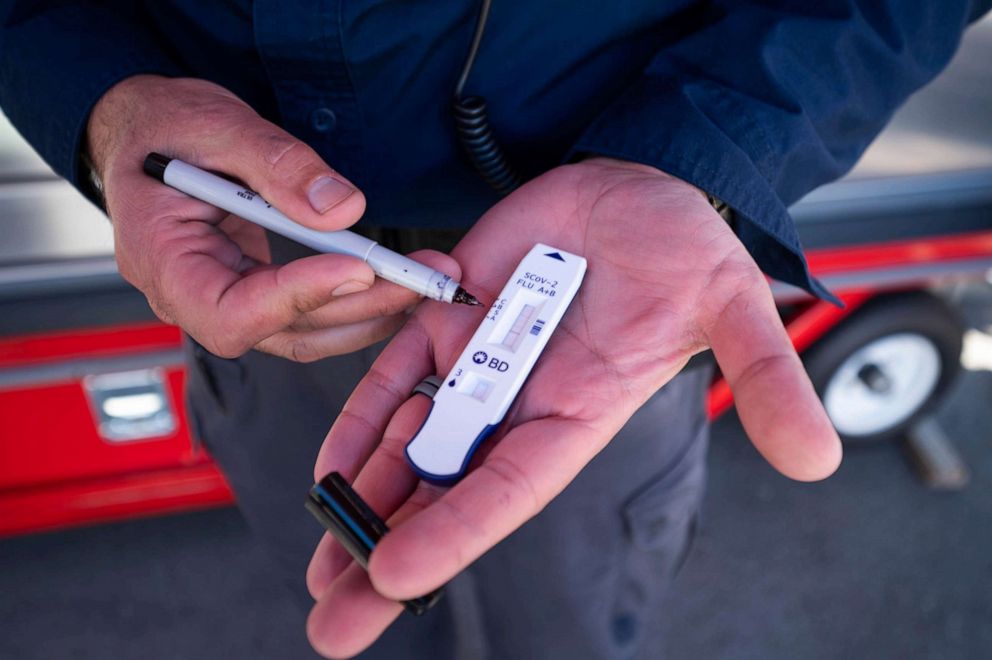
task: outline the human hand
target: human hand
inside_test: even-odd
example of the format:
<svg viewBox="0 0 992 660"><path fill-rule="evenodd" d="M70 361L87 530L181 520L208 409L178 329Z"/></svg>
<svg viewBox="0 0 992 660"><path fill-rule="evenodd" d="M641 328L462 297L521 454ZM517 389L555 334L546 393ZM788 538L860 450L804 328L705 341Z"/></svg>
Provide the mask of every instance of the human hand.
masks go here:
<svg viewBox="0 0 992 660"><path fill-rule="evenodd" d="M363 193L324 163L312 149L262 117L226 89L204 80L138 75L118 83L101 98L91 114L87 129L88 152L103 183L107 209L114 226L116 258L121 275L144 293L160 319L180 326L209 351L222 357L237 357L252 347L299 361L309 361L362 348L391 334L405 321L405 313L419 298L409 290L376 278L370 267L355 257L327 254L303 258L283 266L272 265L266 235L260 227L172 189L145 175L141 164L148 153L156 150L203 167L236 176L295 221L317 230L338 230L354 224L365 210ZM458 266L445 254L423 251L410 256L457 278Z"/></svg>
<svg viewBox="0 0 992 660"><path fill-rule="evenodd" d="M315 466L316 477L337 469L392 528L372 553L368 575L326 534L316 551L306 578L316 602L307 625L313 647L329 657L349 656L368 646L402 610L397 600L419 596L439 587L542 509L607 444L640 405L681 370L692 355L710 347L733 390L742 425L758 450L781 473L798 480L823 479L835 470L841 458L840 443L781 324L766 281L742 245L698 189L649 167L602 158L551 170L490 209L452 253L466 269L462 281L486 301L494 299L522 256L538 241L586 257L589 267L582 287L498 432L479 449L464 479L448 490L420 482L404 461L403 448L418 429L429 408L428 398L408 394L425 375L447 374L486 311L424 302L388 346L349 400L326 439Z"/></svg>

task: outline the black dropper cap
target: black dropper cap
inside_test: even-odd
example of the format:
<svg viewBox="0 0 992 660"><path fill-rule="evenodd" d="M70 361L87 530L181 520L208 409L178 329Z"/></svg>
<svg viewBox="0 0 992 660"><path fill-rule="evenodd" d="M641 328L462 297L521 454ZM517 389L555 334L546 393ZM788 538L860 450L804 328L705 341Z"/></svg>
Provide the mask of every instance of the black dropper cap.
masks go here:
<svg viewBox="0 0 992 660"><path fill-rule="evenodd" d="M166 168L172 159L163 155L154 152L148 154L143 165L144 172L150 176L164 182L164 174Z"/></svg>
<svg viewBox="0 0 992 660"><path fill-rule="evenodd" d="M305 502L305 506L324 527L345 548L358 564L367 570L369 558L374 547L389 530L385 524L339 473L333 471L312 487ZM424 613L439 601L444 592L442 588L427 595L401 602L408 611L418 616Z"/></svg>

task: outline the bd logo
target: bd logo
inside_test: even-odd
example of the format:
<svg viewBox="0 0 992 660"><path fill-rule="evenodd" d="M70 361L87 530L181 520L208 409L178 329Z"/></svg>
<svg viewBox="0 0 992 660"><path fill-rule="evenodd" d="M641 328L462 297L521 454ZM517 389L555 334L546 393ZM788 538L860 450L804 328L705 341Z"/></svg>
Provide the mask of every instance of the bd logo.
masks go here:
<svg viewBox="0 0 992 660"><path fill-rule="evenodd" d="M508 370L509 366L507 362L499 360L498 358L492 358L490 361L488 354L483 351L478 351L472 355L473 362L480 365L488 363L486 366L499 372L504 372Z"/></svg>

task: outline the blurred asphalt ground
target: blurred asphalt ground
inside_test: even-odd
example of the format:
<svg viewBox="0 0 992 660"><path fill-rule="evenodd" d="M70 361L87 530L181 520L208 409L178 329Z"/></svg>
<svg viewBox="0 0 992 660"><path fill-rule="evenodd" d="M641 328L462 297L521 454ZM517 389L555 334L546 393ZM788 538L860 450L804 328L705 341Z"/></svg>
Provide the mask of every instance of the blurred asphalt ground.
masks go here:
<svg viewBox="0 0 992 660"><path fill-rule="evenodd" d="M973 472L971 484L960 493L926 491L899 444L849 449L839 473L824 483L805 485L788 482L768 468L749 445L732 414L714 426L709 490L696 546L665 607L665 653L648 651L641 657L703 660L881 658L971 659L992 657L992 405L992 294L988 287L974 287L963 294L962 307L973 330L969 335L969 365L938 417ZM0 657L6 660L140 658L145 660L235 657L267 659L312 658L303 633L303 615L271 575L237 511L222 510L0 541Z"/></svg>

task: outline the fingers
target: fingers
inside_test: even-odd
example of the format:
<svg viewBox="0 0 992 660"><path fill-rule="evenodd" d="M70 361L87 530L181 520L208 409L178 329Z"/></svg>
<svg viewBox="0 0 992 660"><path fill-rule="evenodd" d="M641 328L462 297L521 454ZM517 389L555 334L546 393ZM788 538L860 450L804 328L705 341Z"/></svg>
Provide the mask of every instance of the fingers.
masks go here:
<svg viewBox="0 0 992 660"><path fill-rule="evenodd" d="M122 274L145 293L154 309L164 318L179 324L210 351L229 358L254 347L306 361L359 348L391 334L403 322L398 313L417 303L417 295L390 284L367 296L348 298L346 294L368 289L373 283L372 270L360 261L339 256L312 257L279 268L256 265L269 259L268 243L257 229L153 181L142 172L141 164L149 150L162 152L241 179L296 222L322 230L337 230L353 224L364 213L364 197L348 180L322 160L315 151L260 115L226 89L203 80L134 76L108 90L94 111L88 143L105 178L108 208L114 220L116 252ZM457 265L449 258L435 253L424 256L440 270L457 274Z"/></svg>
<svg viewBox="0 0 992 660"><path fill-rule="evenodd" d="M413 317L390 342L355 389L328 433L315 462L314 477L317 481L329 472L338 471L351 483L380 440L393 414L410 396L412 390L421 379L434 372L430 341L419 321Z"/></svg>
<svg viewBox="0 0 992 660"><path fill-rule="evenodd" d="M561 491L602 447L612 435L574 421L557 418L543 418L514 427L492 450L483 463L447 492L420 489L389 520L391 530L373 552L369 567L372 584L379 593L392 599L408 599L428 593L448 581L485 552L536 514Z"/></svg>
<svg viewBox="0 0 992 660"><path fill-rule="evenodd" d="M418 320L396 337L378 358L369 373L357 387L326 438L315 464L315 481L332 471L341 472L374 509L385 516L394 511L416 486L417 479L406 465L403 449L428 412L429 400L425 397L411 397L413 386L436 370L429 340ZM326 534L316 550L307 573L307 584L312 595L317 599L331 581L350 563L350 557ZM456 278L460 276L458 264L447 255L425 250L409 255L417 260ZM405 302L406 294L387 282L389 289L378 293L397 296L394 301ZM376 293L375 286L367 292L347 297L339 303ZM341 319L340 315L335 320L325 316L318 321L324 323ZM317 312L324 313L338 303Z"/></svg>
<svg viewBox="0 0 992 660"><path fill-rule="evenodd" d="M88 124L88 146L101 174L122 171L140 172L142 162L149 151L161 150L167 155L188 160L195 165L237 177L261 194L265 199L297 222L316 229L333 230L349 226L360 218L365 208L364 196L351 182L324 162L314 150L281 128L259 116L250 106L222 87L204 80L146 76L131 76L111 88L98 102ZM116 190L115 174L111 174L109 183ZM121 188L121 194L130 195L130 191Z"/></svg>
<svg viewBox="0 0 992 660"><path fill-rule="evenodd" d="M408 321L380 355L350 397L328 434L315 462L314 477L318 480L329 472L338 471L351 482L379 442L393 413L409 398L413 388L420 380L440 369L444 373L444 365L435 365L432 341L463 340L466 328L470 328L479 321L479 309L455 305L446 306L442 311L439 304L436 310L448 320L442 327L432 324L429 334L422 321L430 314L415 315ZM435 268L458 276L457 264L435 253Z"/></svg>
<svg viewBox="0 0 992 660"><path fill-rule="evenodd" d="M306 573L305 580L308 591L315 601L319 601L325 593L335 578L343 572L353 561L350 556L330 533L325 533L320 540L309 563Z"/></svg>
<svg viewBox="0 0 992 660"><path fill-rule="evenodd" d="M395 315L405 311L418 303L421 298L418 294L391 282L377 278L373 286L368 290L334 300L329 304L303 315L293 327L298 330L310 330L357 322L378 317ZM457 280L460 276L460 268L457 262L446 254L430 250L421 250L407 255L412 259L451 276Z"/></svg>
<svg viewBox="0 0 992 660"><path fill-rule="evenodd" d="M263 340L254 347L260 351L288 358L297 362L308 363L328 357L353 352L382 340L392 335L402 326L406 319L405 313L391 316L371 319L323 329L301 332L292 330L279 332Z"/></svg>
<svg viewBox="0 0 992 660"><path fill-rule="evenodd" d="M217 230L202 223L187 223L181 227L182 236L160 241L158 276L151 298L199 342L212 352L223 357L235 357L296 321L301 314L317 309L335 297L367 288L372 284L374 273L360 260L339 255L322 255L301 259L282 266L262 266L242 273L236 270L241 260L240 250L230 249L233 244Z"/></svg>
<svg viewBox="0 0 992 660"><path fill-rule="evenodd" d="M354 656L375 641L402 612L402 604L377 594L371 587L366 572L353 563L333 584L321 600L313 608L307 620L307 634L311 644L320 654L330 658L346 658Z"/></svg>
<svg viewBox="0 0 992 660"><path fill-rule="evenodd" d="M422 299L418 294L396 284L377 278L371 288L350 295L335 296L331 302L301 316L294 322L292 328L264 340L255 348L303 362L313 361L325 357L354 351L386 338L396 332L406 320L405 312ZM429 250L422 250L409 255L414 259L458 279L460 272L457 262L445 254Z"/></svg>
<svg viewBox="0 0 992 660"><path fill-rule="evenodd" d="M310 147L279 127L263 119L253 112L241 112L220 130L217 137L198 147L197 152L200 162L196 165L233 175L261 194L268 202L297 222L319 230L338 230L354 224L365 211L365 197L349 180L333 169Z"/></svg>
<svg viewBox="0 0 992 660"><path fill-rule="evenodd" d="M732 390L742 424L756 448L777 470L794 479L808 481L824 479L835 471L841 461L841 445L836 433L781 323L767 285L763 282L739 294L725 307L709 331L708 338L720 367Z"/></svg>
<svg viewBox="0 0 992 660"><path fill-rule="evenodd" d="M379 355L369 372L352 393L324 441L314 465L314 479L318 480L330 472L339 471L349 482L353 480L379 442L393 413L408 399L416 384L436 371L432 341L420 319L413 317ZM460 277L460 269L455 261L446 255L428 250L422 250L409 255L417 260L456 278ZM458 317L447 324L450 332L462 331L472 323L471 316L459 316L454 309L444 309L444 314L450 319ZM404 295L393 290L391 285L389 295Z"/></svg>
<svg viewBox="0 0 992 660"><path fill-rule="evenodd" d="M384 582L377 579L379 568L372 568L375 589L364 571L345 557L330 536L321 541L308 575L308 586L321 594L308 619L308 636L315 649L327 657L348 657L364 649L382 634L401 612L398 600L415 597L396 595L404 591L419 596L432 590L426 584L442 585L474 559L529 518L566 485L598 449L595 443L581 442L581 436L592 432L580 425L558 420L542 420L519 427L496 448L486 463L440 500L443 490L417 481L404 460L402 449L429 411L430 401L425 397L414 397L399 408L385 432L383 440L355 480L355 488L380 515L399 508L388 523L394 529L384 537L371 556L374 566L387 566ZM532 467L516 472L505 454L520 454L523 460L533 460ZM531 454L536 435L557 438ZM583 446L587 449L562 456L559 452L565 447ZM414 552L409 561L396 562L396 553ZM389 569L398 570L399 585L391 585ZM550 481L538 488L532 480L550 475ZM389 553L386 560L376 559L383 552Z"/></svg>
<svg viewBox="0 0 992 660"><path fill-rule="evenodd" d="M318 546L307 573L307 586L317 602L309 615L307 629L310 642L318 652L328 657L349 657L364 649L380 636L402 611L402 606L396 601L381 596L372 587L367 573L353 562L350 557L330 535L325 535ZM418 479L405 464L402 448L430 410L430 398L415 395L399 408L383 434L383 439L352 485L374 511L383 516L399 507L417 487Z"/></svg>
<svg viewBox="0 0 992 660"><path fill-rule="evenodd" d="M427 396L415 395L400 406L390 421L383 435L382 441L377 445L351 486L381 518L387 518L409 498L417 486L418 478L406 463L404 448L424 421L431 407L431 401ZM329 585L351 562L350 555L328 535L325 535L314 554L307 572L307 584L311 594L315 599L320 598Z"/></svg>

